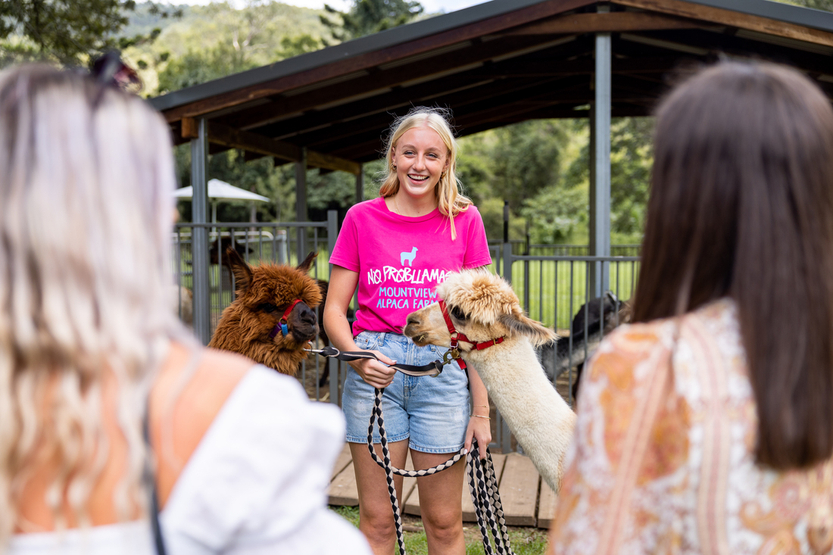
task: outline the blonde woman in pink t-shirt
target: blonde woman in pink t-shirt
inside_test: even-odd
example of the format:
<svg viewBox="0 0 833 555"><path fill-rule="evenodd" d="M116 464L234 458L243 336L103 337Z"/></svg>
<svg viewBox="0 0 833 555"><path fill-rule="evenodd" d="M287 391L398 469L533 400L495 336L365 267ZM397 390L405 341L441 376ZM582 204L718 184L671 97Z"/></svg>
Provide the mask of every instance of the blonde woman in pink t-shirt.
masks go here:
<svg viewBox="0 0 833 555"><path fill-rule="evenodd" d="M429 468L447 460L462 447L470 449L473 437L477 439L483 457L491 438L487 392L474 367L468 369L469 396L466 373L455 364L436 378L406 376L387 365L397 362L419 366L441 357L442 349L435 346L418 347L401 333L409 313L437 300L434 289L449 272L491 264L483 221L470 200L459 193L455 171L457 146L445 115L437 109L417 108L393 123L386 151L387 173L378 198L357 204L349 210L330 260L333 266L323 324L334 345L341 350L373 350L382 362L371 360L350 363L342 400L360 498L360 527L377 555L394 553L395 529L384 471L372 459L365 445L375 388L385 388L382 407L392 464L403 469L409 449L416 468ZM448 470L418 479L420 507L430 553L465 554L461 501L465 466L461 461ZM357 290L358 308L352 330L346 317L348 305ZM396 491L401 500L402 477L395 477Z"/></svg>

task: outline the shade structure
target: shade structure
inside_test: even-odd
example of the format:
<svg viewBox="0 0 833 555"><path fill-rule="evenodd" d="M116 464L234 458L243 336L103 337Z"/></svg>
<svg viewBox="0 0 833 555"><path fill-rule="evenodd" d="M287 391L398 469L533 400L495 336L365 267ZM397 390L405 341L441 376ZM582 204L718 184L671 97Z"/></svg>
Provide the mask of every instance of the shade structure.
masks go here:
<svg viewBox="0 0 833 555"><path fill-rule="evenodd" d="M217 221L217 213L216 200L237 200L267 202L271 200L267 197L259 195L217 179L212 179L207 182L208 195L209 199L214 199L211 201L212 215L212 223ZM189 199L193 198L193 187L189 186L175 190L174 195L176 198Z"/></svg>
<svg viewBox="0 0 833 555"><path fill-rule="evenodd" d="M208 188L208 197L213 199L254 201L267 202L271 199L264 196L256 194L217 179L212 179L207 182ZM193 194L193 187L190 186L178 189L174 192L174 196L178 198L192 198Z"/></svg>

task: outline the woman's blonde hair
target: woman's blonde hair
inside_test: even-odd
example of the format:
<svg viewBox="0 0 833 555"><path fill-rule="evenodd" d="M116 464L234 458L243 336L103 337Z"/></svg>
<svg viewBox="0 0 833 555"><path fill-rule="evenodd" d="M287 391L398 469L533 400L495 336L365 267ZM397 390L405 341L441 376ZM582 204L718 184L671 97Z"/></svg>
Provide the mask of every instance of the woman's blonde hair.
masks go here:
<svg viewBox="0 0 833 555"><path fill-rule="evenodd" d="M393 161L393 150L401 136L409 130L418 127L426 127L435 131L439 136L447 148L448 164L435 189L435 195L438 201L439 212L449 218L452 239L456 239L456 230L454 224L454 217L466 210L473 202L459 191L460 186L456 173L457 144L447 119L447 111L437 108L417 107L409 111L406 115L396 119L391 126L391 131L386 144L386 173L380 189L380 196L387 197L395 195L399 190L400 185Z"/></svg>
<svg viewBox="0 0 833 555"><path fill-rule="evenodd" d="M169 131L163 119L140 99L95 82L91 77L32 64L0 72L0 318L0 516L0 552L17 526L26 529L17 512L22 489L38 461L57 460L61 464L45 496L59 529L66 525L60 511L66 502L82 526L88 524L87 499L110 453L104 428L102 395L105 380L117 389L117 423L128 445L127 468L113 500L120 519L127 519L146 506L140 480L147 455L140 429L150 383L173 338L184 338L185 331L173 312L170 247L175 179Z"/></svg>

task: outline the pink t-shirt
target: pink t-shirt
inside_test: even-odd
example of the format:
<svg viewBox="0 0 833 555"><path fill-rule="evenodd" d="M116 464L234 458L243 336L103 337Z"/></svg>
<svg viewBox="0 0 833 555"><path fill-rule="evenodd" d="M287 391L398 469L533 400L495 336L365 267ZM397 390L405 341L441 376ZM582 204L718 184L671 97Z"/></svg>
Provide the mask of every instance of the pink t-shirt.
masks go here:
<svg viewBox="0 0 833 555"><path fill-rule="evenodd" d="M473 205L454 218L457 239L452 241L449 219L436 209L425 216L407 217L393 213L387 207L382 197L353 205L348 211L330 258L331 263L358 273L358 297L359 307L353 327L353 336L365 331L402 333L408 314L429 304L437 302L435 287L445 279L448 273L488 265L491 261L485 230L480 214Z"/></svg>

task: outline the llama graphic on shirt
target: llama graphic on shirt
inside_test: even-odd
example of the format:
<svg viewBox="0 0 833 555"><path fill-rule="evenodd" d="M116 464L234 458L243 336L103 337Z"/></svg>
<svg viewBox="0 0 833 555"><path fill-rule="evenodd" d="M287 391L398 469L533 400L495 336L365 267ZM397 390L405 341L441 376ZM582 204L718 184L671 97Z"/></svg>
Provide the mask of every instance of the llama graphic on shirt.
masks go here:
<svg viewBox="0 0 833 555"><path fill-rule="evenodd" d="M406 261L408 262L408 266L411 267L416 255L417 250L418 250L416 246L414 246L411 251L404 251L400 253L400 265L404 266Z"/></svg>

